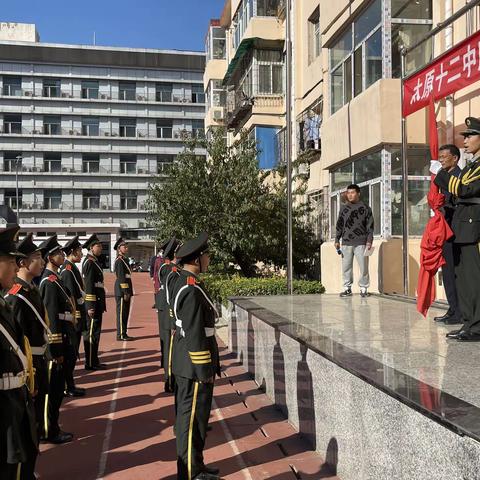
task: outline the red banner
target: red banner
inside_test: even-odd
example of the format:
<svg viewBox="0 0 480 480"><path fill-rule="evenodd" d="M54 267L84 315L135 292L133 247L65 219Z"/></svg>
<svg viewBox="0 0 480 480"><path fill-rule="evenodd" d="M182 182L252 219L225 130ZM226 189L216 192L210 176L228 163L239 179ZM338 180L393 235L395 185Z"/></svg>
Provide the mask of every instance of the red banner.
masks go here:
<svg viewBox="0 0 480 480"><path fill-rule="evenodd" d="M431 100L435 101L443 98L475 82L480 80L480 30L436 59L425 68L404 80L404 96L402 110L403 116L405 117L429 105Z"/></svg>

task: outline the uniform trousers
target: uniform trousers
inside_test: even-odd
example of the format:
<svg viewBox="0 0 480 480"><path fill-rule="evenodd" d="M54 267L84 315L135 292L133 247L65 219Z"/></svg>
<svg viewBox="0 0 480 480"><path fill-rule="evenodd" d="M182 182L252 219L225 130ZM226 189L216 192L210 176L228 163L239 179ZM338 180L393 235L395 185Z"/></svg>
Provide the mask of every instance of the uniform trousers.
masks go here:
<svg viewBox="0 0 480 480"><path fill-rule="evenodd" d="M87 329L84 336L85 358L85 363L87 367L91 367L95 366L99 364L99 360L98 353L101 334L103 313L96 312L94 319L87 314Z"/></svg>
<svg viewBox="0 0 480 480"><path fill-rule="evenodd" d="M78 356L78 333L76 328L71 325L67 325L67 335L69 339L69 344L65 347L64 362L64 371L65 377L66 389L70 391L75 389L74 375L74 371L76 364Z"/></svg>
<svg viewBox="0 0 480 480"><path fill-rule="evenodd" d="M159 331L160 347L160 355L161 353L160 364L162 368L164 364L164 340L162 332L161 323L162 315L162 311L159 307L159 300L160 292L155 293L155 305L157 312L157 318Z"/></svg>
<svg viewBox="0 0 480 480"><path fill-rule="evenodd" d="M175 425L177 456L177 466L178 480L192 480L203 471L204 464L203 453L205 442L207 429L211 408L214 384L212 383L203 383L182 377L176 376L175 398L177 407L177 413Z"/></svg>
<svg viewBox="0 0 480 480"><path fill-rule="evenodd" d="M449 314L460 321L462 318L458 303L458 299L456 285L455 273L454 250L456 247L454 243L448 240L444 245L442 250L443 256L446 262L442 267L442 274L445 292L449 306Z"/></svg>
<svg viewBox="0 0 480 480"><path fill-rule="evenodd" d="M174 334L171 329L172 319L170 309L167 305L167 308L160 311L160 330L161 342L163 343L162 366L164 370L165 386L165 390L172 392L174 391L174 377L172 373L173 344L174 340Z"/></svg>
<svg viewBox="0 0 480 480"><path fill-rule="evenodd" d="M473 334L480 334L480 296L478 290L480 283L480 255L479 244L457 244L454 253L456 282L457 292L461 314L465 323L463 330Z"/></svg>
<svg viewBox="0 0 480 480"><path fill-rule="evenodd" d="M116 296L116 312L117 336L118 338L122 337L127 334L128 322L130 312L131 298L127 302L123 296Z"/></svg>
<svg viewBox="0 0 480 480"><path fill-rule="evenodd" d="M48 367L49 387L45 402L45 409L46 413L45 424L45 438L54 438L60 433L59 420L60 408L64 397L65 379L65 373L63 364L59 364L53 361L50 361Z"/></svg>
<svg viewBox="0 0 480 480"><path fill-rule="evenodd" d="M48 371L48 363L44 356L34 355L33 358L33 365L35 369L35 381L37 392L36 396L33 399L35 411L35 416L37 425L38 437L42 439L45 435L45 406L46 396L49 390Z"/></svg>

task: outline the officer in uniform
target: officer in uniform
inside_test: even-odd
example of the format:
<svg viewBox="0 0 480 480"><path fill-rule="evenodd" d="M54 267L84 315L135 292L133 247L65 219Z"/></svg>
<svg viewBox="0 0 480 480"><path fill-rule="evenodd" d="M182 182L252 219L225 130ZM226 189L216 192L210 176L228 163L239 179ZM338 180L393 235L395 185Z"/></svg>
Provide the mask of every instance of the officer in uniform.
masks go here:
<svg viewBox="0 0 480 480"><path fill-rule="evenodd" d="M218 479L218 469L206 467L202 458L212 401L215 375L220 375L219 355L215 335L215 322L218 315L213 303L197 275L206 271L209 263L208 246L208 234L202 233L196 239L186 242L176 253L177 258L183 267L173 289L173 300L176 329L173 357L173 372L176 381L175 398L177 409L177 414L175 427L177 452L177 468L179 480L193 480Z"/></svg>
<svg viewBox="0 0 480 480"><path fill-rule="evenodd" d="M480 341L480 296L478 292L478 286L480 282L480 253L479 249L480 233L480 119L470 117L465 120L467 129L461 133L464 137L465 152L473 154L473 159L462 171L459 178L433 164L431 170L436 175L435 184L455 197L456 208L452 220L452 227L455 237L455 270L457 291L460 309L465 324L461 329L448 333L447 337L462 342Z"/></svg>
<svg viewBox="0 0 480 480"><path fill-rule="evenodd" d="M83 244L83 248L87 249L88 253L83 265L82 271L84 280L85 290L85 305L87 312L87 324L88 334L87 341L84 342L86 359L85 370L98 370L107 368L106 364L100 363L98 355L102 324L103 313L106 311L106 302L103 270L98 261L102 251L102 244L95 233Z"/></svg>
<svg viewBox="0 0 480 480"><path fill-rule="evenodd" d="M114 289L115 290L116 306L117 330L117 340L122 341L129 341L134 339L127 334L129 316L133 289L131 275L132 273L129 264L129 260L127 256L128 252L128 245L124 239L120 237L115 244L114 247L118 254L114 265L114 270L116 277Z"/></svg>
<svg viewBox="0 0 480 480"><path fill-rule="evenodd" d="M45 421L44 412L46 396L48 392L48 363L50 359L48 349L49 340L52 334L41 296L37 286L33 282L34 278L41 276L45 263L40 250L32 240L33 235L29 233L18 245L18 251L26 257L16 258L19 269L14 285L8 292L5 298L12 308L14 317L20 324L30 344L33 358L33 366L35 370L34 383L34 402L38 435L40 439L45 438Z"/></svg>
<svg viewBox="0 0 480 480"><path fill-rule="evenodd" d="M70 350L68 355L65 359L66 395L72 397L83 397L86 393L85 389L75 385L73 373L79 356L79 349L82 336L86 336L85 288L83 284L83 278L76 264L80 262L82 258L82 246L79 241L79 237L75 236L62 247L66 257L65 261L60 269L60 277L75 301L76 329L75 343Z"/></svg>
<svg viewBox="0 0 480 480"><path fill-rule="evenodd" d="M160 271L165 263L167 263L164 254L165 249L172 238L169 238L162 241L159 246L159 255L158 255L154 265L154 278L155 300L155 306L157 310L157 318L159 330L160 346L161 356L160 365L163 366L164 362L164 337L162 334L162 321L163 311L160 307L160 294L162 287L160 280Z"/></svg>
<svg viewBox="0 0 480 480"><path fill-rule="evenodd" d="M64 253L61 246L57 240L57 235L53 235L41 243L39 247L47 264L40 282L40 292L50 324L51 335L50 351L52 359L49 363L49 390L46 401L46 409L45 436L47 442L57 444L69 442L74 436L70 433L61 431L59 424L59 414L64 395L65 385L65 365L66 357L74 347L76 337L75 318L75 305L74 300L57 273L64 262Z"/></svg>
<svg viewBox="0 0 480 480"><path fill-rule="evenodd" d="M35 480L34 467L38 450L38 441L36 429L34 406L27 385L33 390L33 368L29 343L22 330L20 323L15 320L11 307L0 294L0 479L5 480ZM20 228L16 226L0 230L0 287L5 290L11 289L18 269L16 262L16 256L24 256L16 251L14 239Z"/></svg>

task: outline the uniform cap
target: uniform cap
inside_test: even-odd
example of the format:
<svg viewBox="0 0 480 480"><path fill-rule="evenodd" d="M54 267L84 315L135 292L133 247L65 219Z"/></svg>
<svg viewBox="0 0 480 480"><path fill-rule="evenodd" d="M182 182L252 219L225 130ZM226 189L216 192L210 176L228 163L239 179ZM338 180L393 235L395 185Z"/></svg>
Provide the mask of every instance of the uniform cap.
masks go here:
<svg viewBox="0 0 480 480"><path fill-rule="evenodd" d="M194 239L190 240L186 242L180 247L176 253L176 257L179 259L184 260L198 257L208 249L208 235L206 232L202 232Z"/></svg>
<svg viewBox="0 0 480 480"><path fill-rule="evenodd" d="M82 247L81 243L79 241L79 236L77 235L68 241L63 247L63 251L67 254L69 254L75 250L80 247Z"/></svg>
<svg viewBox="0 0 480 480"><path fill-rule="evenodd" d="M86 249L89 249L96 244L100 244L101 242L98 238L96 234L92 234L86 241L83 245L82 247Z"/></svg>
<svg viewBox="0 0 480 480"><path fill-rule="evenodd" d="M465 124L467 128L465 131L460 132L460 134L464 136L471 135L480 135L480 120L479 118L471 117L467 117L465 121Z"/></svg>
<svg viewBox="0 0 480 480"><path fill-rule="evenodd" d="M168 245L172 237L168 237L168 238L162 240L159 244L159 250L163 250L164 251Z"/></svg>
<svg viewBox="0 0 480 480"><path fill-rule="evenodd" d="M26 256L28 256L35 252L40 251L40 247L36 245L33 241L33 233L28 233L22 240L18 245L17 250Z"/></svg>
<svg viewBox="0 0 480 480"><path fill-rule="evenodd" d="M113 248L116 250L122 245L126 245L127 244L126 240L121 237L119 237L115 244Z"/></svg>
<svg viewBox="0 0 480 480"><path fill-rule="evenodd" d="M21 228L17 225L0 230L0 255L5 256L21 257L25 257L25 255L17 250L16 241L17 235L20 229Z"/></svg>
<svg viewBox="0 0 480 480"><path fill-rule="evenodd" d="M50 255L59 250L62 250L62 246L59 243L57 239L57 235L55 234L50 237L39 245L39 249L41 250L42 254L43 257L46 258Z"/></svg>
<svg viewBox="0 0 480 480"><path fill-rule="evenodd" d="M164 250L164 256L168 258L173 259L173 258L175 251L180 243L176 238L177 237L173 236L167 245Z"/></svg>

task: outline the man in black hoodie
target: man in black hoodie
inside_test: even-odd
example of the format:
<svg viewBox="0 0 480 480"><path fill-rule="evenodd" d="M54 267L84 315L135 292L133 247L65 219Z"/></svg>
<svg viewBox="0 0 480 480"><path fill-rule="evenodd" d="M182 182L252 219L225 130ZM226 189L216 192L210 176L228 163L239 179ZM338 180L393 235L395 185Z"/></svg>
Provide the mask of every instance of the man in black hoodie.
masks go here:
<svg viewBox="0 0 480 480"><path fill-rule="evenodd" d="M345 290L339 295L342 297L348 297L352 295L351 287L353 283L353 258L355 257L360 269L360 275L359 284L362 297L366 297L368 293L369 282L368 259L365 255L365 251L371 248L373 239L374 221L371 208L360 201L360 189L357 184L348 185L346 194L347 203L341 207L336 226L335 248L342 254L342 261L343 281ZM341 252L340 251L340 239L342 241Z"/></svg>

